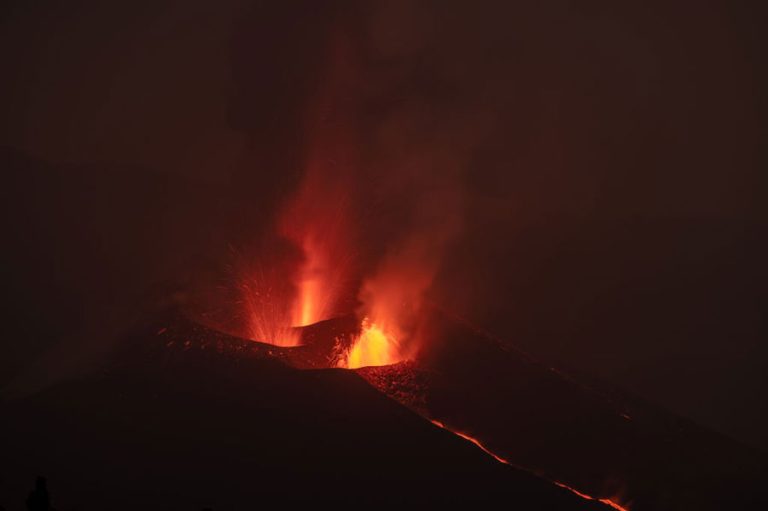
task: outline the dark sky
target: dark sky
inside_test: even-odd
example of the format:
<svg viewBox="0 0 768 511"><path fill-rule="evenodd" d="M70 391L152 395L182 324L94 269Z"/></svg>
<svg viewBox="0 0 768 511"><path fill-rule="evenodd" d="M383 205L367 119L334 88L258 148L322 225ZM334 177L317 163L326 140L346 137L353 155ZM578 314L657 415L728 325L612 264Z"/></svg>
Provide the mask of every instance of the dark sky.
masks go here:
<svg viewBox="0 0 768 511"><path fill-rule="evenodd" d="M748 443L768 449L768 359L766 315L765 115L764 14L755 2L684 2L536 1L208 2L72 1L6 2L0 9L0 99L0 160L3 166L4 279L9 319L0 354L0 384L70 374L138 309L179 287L204 287L224 263L229 246L253 244L282 197L297 185L304 142L303 117L324 80L328 40L341 33L355 54L356 127L365 150L361 193L367 196L387 170L381 161L407 163L420 154L442 163L416 180L422 185L447 180L461 190L461 230L445 248L432 296L534 355L608 379L659 404ZM423 195L400 193L375 198L393 210L419 203ZM392 238L392 226L373 215L368 245ZM387 136L380 126L393 126L407 141Z"/></svg>

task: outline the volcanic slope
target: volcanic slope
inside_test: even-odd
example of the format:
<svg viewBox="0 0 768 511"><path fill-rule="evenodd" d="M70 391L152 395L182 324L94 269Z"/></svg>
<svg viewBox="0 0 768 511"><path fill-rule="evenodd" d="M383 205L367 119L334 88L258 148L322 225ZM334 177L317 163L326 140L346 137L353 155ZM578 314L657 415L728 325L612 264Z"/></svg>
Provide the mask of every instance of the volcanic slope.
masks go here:
<svg viewBox="0 0 768 511"><path fill-rule="evenodd" d="M234 338L197 326L175 315L133 331L96 372L75 381L62 382L33 395L1 403L0 506L20 510L37 474L47 476L54 506L61 510L211 509L218 510L255 509L266 505L300 503L370 506L395 504L408 508L445 504L489 507L501 502L515 509L567 510L606 509L602 504L583 499L543 479L499 463L472 444L433 424L381 393L354 372L339 369L299 370L285 363L299 352Z"/></svg>
<svg viewBox="0 0 768 511"><path fill-rule="evenodd" d="M498 457L591 496L607 499L634 510L671 510L768 509L768 456L605 383L544 365L491 336L439 311L433 311L430 336L437 340L424 348L415 360L391 366L363 368L357 371L374 386L429 419L437 421L454 431L473 438Z"/></svg>

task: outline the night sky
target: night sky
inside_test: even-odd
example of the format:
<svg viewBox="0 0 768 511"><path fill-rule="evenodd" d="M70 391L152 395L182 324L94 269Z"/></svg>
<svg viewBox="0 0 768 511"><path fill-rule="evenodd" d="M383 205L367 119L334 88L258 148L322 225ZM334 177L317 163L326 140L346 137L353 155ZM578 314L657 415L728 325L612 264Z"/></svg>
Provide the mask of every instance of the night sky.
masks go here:
<svg viewBox="0 0 768 511"><path fill-rule="evenodd" d="M0 9L0 163L2 167L4 330L0 347L0 385L5 393L28 392L84 372L126 325L175 293L190 296L211 285L227 264L231 249L254 250L277 206L301 181L305 114L328 78L326 46L338 36L354 56L354 65L336 100L350 114L361 156L352 193L371 208L360 212L363 267L406 234L422 238L440 231L440 265L428 296L536 357L614 383L672 411L753 446L768 450L768 364L766 208L766 79L763 53L765 16L760 2L636 2L631 5L600 0L502 2L429 1L119 2L73 1L5 2ZM449 201L431 202L429 192L435 182L452 191ZM402 223L401 211L428 211L427 217Z"/></svg>

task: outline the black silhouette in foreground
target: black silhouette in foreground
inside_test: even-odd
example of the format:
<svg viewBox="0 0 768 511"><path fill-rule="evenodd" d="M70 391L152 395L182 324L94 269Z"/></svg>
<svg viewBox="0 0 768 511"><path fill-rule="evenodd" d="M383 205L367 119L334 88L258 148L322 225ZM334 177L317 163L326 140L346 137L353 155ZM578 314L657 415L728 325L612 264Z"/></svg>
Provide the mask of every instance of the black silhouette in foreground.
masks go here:
<svg viewBox="0 0 768 511"><path fill-rule="evenodd" d="M50 505L50 496L47 487L47 481L45 477L37 476L34 489L29 494L26 501L26 507L28 511L49 511L52 509Z"/></svg>

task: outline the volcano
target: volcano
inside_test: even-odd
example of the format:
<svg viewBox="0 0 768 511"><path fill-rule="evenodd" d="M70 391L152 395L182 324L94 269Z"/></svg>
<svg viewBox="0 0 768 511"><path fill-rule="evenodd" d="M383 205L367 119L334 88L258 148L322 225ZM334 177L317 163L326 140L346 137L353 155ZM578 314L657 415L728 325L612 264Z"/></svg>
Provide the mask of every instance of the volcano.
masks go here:
<svg viewBox="0 0 768 511"><path fill-rule="evenodd" d="M421 504L445 502L488 503L504 499L530 509L597 509L601 507L525 472L497 463L472 445L436 426L376 390L355 372L339 369L297 369L315 364L319 355L311 350L282 348L229 337L173 315L130 334L99 371L81 380L58 384L35 396L3 404L2 503L20 509L31 479L39 473L48 477L55 507L61 509L249 509L272 503Z"/></svg>
<svg viewBox="0 0 768 511"><path fill-rule="evenodd" d="M393 365L349 370L332 367L340 340L353 334L356 323L351 317L329 320L300 329L302 346L287 348L240 339L197 324L178 313L169 313L135 328L93 374L74 381L62 382L35 395L3 403L1 504L19 508L36 474L45 474L57 509L250 509L269 503L339 503L347 505L395 504L410 507L449 503L488 506L501 502L518 509L732 509L761 502L766 476L763 456L615 390L584 383L497 344L493 338L439 312L432 313L442 326L441 341L413 360Z"/></svg>

